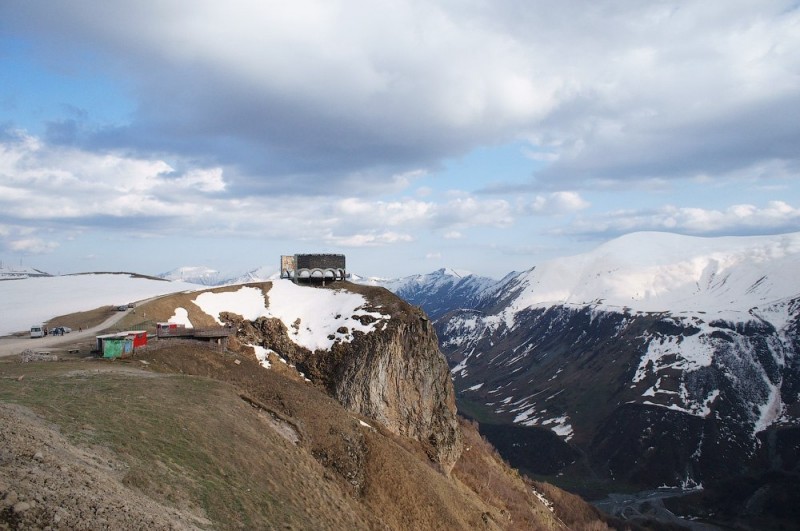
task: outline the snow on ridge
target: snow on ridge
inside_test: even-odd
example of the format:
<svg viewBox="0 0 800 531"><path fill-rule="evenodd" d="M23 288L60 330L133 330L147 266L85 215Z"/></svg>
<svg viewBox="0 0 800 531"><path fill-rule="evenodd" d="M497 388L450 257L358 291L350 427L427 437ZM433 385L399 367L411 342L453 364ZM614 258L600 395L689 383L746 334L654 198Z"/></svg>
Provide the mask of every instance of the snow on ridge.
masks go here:
<svg viewBox="0 0 800 531"><path fill-rule="evenodd" d="M401 293L413 287L423 286L428 290L434 291L438 288L466 284L476 286L475 291L477 292L495 285L497 281L486 277L477 276L466 270L450 268L441 268L433 272L425 274L419 274L398 278L389 279L377 277L362 278L355 276L352 280L363 284L384 287L394 293Z"/></svg>
<svg viewBox="0 0 800 531"><path fill-rule="evenodd" d="M219 315L222 311L238 314L248 320L255 320L261 317L272 317L280 319L287 327L290 339L297 344L312 351L319 349L328 350L336 341L349 342L354 331L370 333L383 323L390 316L364 309L368 301L361 295L344 290L331 290L300 286L288 280L275 280L267 295L270 304L267 308L263 292L257 288L244 286L233 292L204 292L193 301L202 311L215 318L220 324ZM374 318L374 322L363 324L356 318L367 316Z"/></svg>
<svg viewBox="0 0 800 531"><path fill-rule="evenodd" d="M702 311L709 312L742 311L800 293L800 275L794 274L800 267L800 233L772 236L703 238L651 232L629 234L606 243L585 254L548 261L518 276L518 283L522 291L505 312L513 323L513 314L528 308L563 304L594 305L611 310L625 308L641 311Z"/></svg>
<svg viewBox="0 0 800 531"><path fill-rule="evenodd" d="M274 267L266 266L262 266L242 273L241 271L227 271L223 272L206 266L183 266L159 275L160 278L171 280L178 280L206 286L218 286L270 281L279 278L279 272Z"/></svg>
<svg viewBox="0 0 800 531"><path fill-rule="evenodd" d="M158 276L167 280L178 280L203 285L214 285L219 281L220 272L211 268L203 266L183 266L161 274Z"/></svg>

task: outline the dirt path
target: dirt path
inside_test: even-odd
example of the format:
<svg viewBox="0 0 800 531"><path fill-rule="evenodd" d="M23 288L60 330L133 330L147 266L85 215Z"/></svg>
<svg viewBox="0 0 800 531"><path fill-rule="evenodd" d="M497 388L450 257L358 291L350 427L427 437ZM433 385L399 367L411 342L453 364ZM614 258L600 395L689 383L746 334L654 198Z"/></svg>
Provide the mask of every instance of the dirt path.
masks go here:
<svg viewBox="0 0 800 531"><path fill-rule="evenodd" d="M27 349L36 351L63 348L89 339L93 339L100 332L110 327L127 315L131 310L130 309L123 311L119 311L100 324L96 326L79 331L75 331L61 336L55 336L49 335L42 338L18 337L10 336L0 337L0 358L18 354Z"/></svg>

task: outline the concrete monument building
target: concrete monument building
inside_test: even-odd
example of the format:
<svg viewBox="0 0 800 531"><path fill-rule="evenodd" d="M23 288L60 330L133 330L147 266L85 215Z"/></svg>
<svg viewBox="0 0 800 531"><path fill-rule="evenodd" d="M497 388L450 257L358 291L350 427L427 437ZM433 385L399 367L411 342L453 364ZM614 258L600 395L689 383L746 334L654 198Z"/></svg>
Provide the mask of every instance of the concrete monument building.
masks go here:
<svg viewBox="0 0 800 531"><path fill-rule="evenodd" d="M297 254L293 255L281 255L280 270L281 278L290 278L296 283L303 281L309 282L314 281L334 281L345 280L347 275L345 255L341 254Z"/></svg>

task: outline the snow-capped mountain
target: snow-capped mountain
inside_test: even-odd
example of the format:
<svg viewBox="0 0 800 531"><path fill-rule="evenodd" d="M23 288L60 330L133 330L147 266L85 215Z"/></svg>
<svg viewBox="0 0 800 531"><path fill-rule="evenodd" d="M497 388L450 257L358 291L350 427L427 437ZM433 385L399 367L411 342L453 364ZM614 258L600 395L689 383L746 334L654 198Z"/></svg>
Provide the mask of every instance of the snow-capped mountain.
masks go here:
<svg viewBox="0 0 800 531"><path fill-rule="evenodd" d="M771 469L796 472L800 457L800 233L765 237L698 238L659 233L635 233L613 240L586 254L554 260L506 278L482 290L475 305L446 314L436 322L441 347L449 358L462 411L493 427L496 443L512 463L533 471L585 474L587 465L594 476L646 487L707 485L744 472L761 473ZM560 470L543 470L535 455L549 452L564 456ZM526 447L525 437L534 438L542 445L542 430L552 431L547 447ZM566 465L584 455L572 469Z"/></svg>
<svg viewBox="0 0 800 531"><path fill-rule="evenodd" d="M268 281L279 277L279 273L274 267L262 266L242 273L233 271L223 272L204 266L182 266L157 276L169 280L177 280L205 286L218 286L232 284L237 284Z"/></svg>
<svg viewBox="0 0 800 531"><path fill-rule="evenodd" d="M164 273L159 274L158 277L168 280L175 281L180 281L207 286L212 286L225 283L225 279L220 271L204 266L184 266L176 268Z"/></svg>
<svg viewBox="0 0 800 531"><path fill-rule="evenodd" d="M431 318L435 319L452 309L474 307L483 291L497 282L493 279L474 275L468 272L442 268L432 273L421 275L415 275L391 280L371 279L357 281L365 284L378 285L386 288L410 303L422 307Z"/></svg>
<svg viewBox="0 0 800 531"><path fill-rule="evenodd" d="M232 279L224 283L230 284L240 284L256 282L264 282L274 280L280 277L280 272L273 267L267 266L261 266L261 267L251 270Z"/></svg>

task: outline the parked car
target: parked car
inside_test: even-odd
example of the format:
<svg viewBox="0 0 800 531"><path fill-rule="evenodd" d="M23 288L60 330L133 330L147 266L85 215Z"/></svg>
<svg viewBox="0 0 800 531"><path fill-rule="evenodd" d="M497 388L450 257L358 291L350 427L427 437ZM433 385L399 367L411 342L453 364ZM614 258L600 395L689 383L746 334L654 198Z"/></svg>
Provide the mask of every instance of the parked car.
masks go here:
<svg viewBox="0 0 800 531"><path fill-rule="evenodd" d="M35 338L44 337L44 331L43 327L38 325L35 325L31 327L30 332L30 336L31 338Z"/></svg>
<svg viewBox="0 0 800 531"><path fill-rule="evenodd" d="M119 305L117 308L118 311L126 311L128 308L128 306L126 305Z"/></svg>

